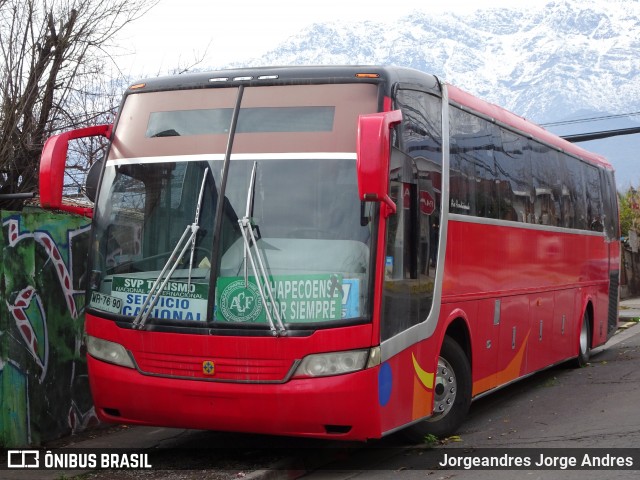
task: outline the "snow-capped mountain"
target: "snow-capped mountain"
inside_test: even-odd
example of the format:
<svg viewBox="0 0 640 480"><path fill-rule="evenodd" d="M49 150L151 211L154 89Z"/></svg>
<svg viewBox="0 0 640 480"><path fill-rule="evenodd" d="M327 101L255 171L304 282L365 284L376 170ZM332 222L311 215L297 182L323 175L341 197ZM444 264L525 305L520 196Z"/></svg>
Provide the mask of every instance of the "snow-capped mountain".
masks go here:
<svg viewBox="0 0 640 480"><path fill-rule="evenodd" d="M433 14L425 6L392 23L356 22L335 22L311 25L261 57L243 62L243 65L348 64L378 64L407 66L431 73L480 97L540 123L569 118L581 111L603 112L615 114L640 111L640 0L554 0L526 10L516 4L510 8L479 10L471 15ZM640 180L640 167L634 175ZM630 117L638 122L640 117Z"/></svg>
<svg viewBox="0 0 640 480"><path fill-rule="evenodd" d="M566 117L568 113L578 110L621 112L640 107L640 2L633 0L598 2L591 0L556 0L525 11L516 6L511 8L480 10L468 16L437 14L417 10L393 23L350 23L336 22L311 25L275 49L248 63L252 65L309 64L389 64L407 66L435 74L448 81L477 95L536 121L551 121Z"/></svg>

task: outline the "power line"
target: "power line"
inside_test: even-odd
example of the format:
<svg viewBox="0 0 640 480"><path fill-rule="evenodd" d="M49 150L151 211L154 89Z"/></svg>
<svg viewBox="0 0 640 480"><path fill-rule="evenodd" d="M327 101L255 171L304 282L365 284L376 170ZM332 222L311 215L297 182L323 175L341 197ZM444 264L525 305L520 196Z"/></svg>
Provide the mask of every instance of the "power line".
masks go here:
<svg viewBox="0 0 640 480"><path fill-rule="evenodd" d="M640 115L640 111L634 112L601 116L593 117L586 117L588 118L570 120L553 122L545 123L539 125L545 127L551 126L570 125L572 124L584 123L601 120L605 120L619 118L635 116Z"/></svg>
<svg viewBox="0 0 640 480"><path fill-rule="evenodd" d="M633 128L628 128L586 133L570 135L566 135L560 136L570 142L575 143L611 137L615 136L635 134L640 133L640 127L631 127Z"/></svg>

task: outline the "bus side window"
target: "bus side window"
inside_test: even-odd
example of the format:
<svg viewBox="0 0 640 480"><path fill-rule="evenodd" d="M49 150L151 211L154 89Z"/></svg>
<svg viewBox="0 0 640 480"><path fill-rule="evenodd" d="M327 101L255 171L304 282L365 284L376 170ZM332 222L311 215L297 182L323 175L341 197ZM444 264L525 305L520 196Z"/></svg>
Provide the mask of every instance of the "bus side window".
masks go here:
<svg viewBox="0 0 640 480"><path fill-rule="evenodd" d="M602 189L602 193L604 217L603 221L604 225L604 231L608 240L612 241L617 239L619 235L619 219L617 199L614 174L612 170L599 170Z"/></svg>
<svg viewBox="0 0 640 480"><path fill-rule="evenodd" d="M497 194L495 163L495 150L497 131L495 125L485 120L456 108L452 106L450 117L452 145L451 150L451 203L450 210L454 213L458 213L488 218L499 218L499 210Z"/></svg>
<svg viewBox="0 0 640 480"><path fill-rule="evenodd" d="M495 151L496 173L496 178L498 182L499 219L529 223L534 214L532 198L533 187L531 179L531 167L530 150L526 144L526 139L508 130L500 128L500 137L499 148Z"/></svg>
<svg viewBox="0 0 640 480"><path fill-rule="evenodd" d="M585 164L586 170L585 168L586 205L588 229L593 231L602 232L604 228L603 217L604 213L603 212L601 194L600 176L597 168Z"/></svg>
<svg viewBox="0 0 640 480"><path fill-rule="evenodd" d="M450 193L450 212L465 215L476 215L477 186L473 161L469 153L473 146L474 139L472 135L473 127L470 116L458 108L452 107L450 111Z"/></svg>
<svg viewBox="0 0 640 480"><path fill-rule="evenodd" d="M568 173L568 177L567 181L570 199L574 216L571 228L583 230L588 230L585 190L585 182L583 174L584 168L584 163L573 157L566 156L566 162Z"/></svg>
<svg viewBox="0 0 640 480"><path fill-rule="evenodd" d="M535 213L536 223L542 225L557 226L561 225L561 196L564 171L561 167L557 152L542 144L536 142L532 142L532 169L535 194Z"/></svg>

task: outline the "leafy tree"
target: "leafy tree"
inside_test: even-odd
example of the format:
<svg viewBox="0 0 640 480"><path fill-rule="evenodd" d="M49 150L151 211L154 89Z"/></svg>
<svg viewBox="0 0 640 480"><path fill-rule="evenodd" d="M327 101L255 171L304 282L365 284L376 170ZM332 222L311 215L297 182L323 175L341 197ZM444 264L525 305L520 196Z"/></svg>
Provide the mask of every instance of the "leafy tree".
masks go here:
<svg viewBox="0 0 640 480"><path fill-rule="evenodd" d="M45 140L55 132L95 123L98 118L114 110L116 104L115 97L107 94L114 89L105 88L106 69L113 65L114 36L126 25L140 16L155 4L157 0L0 0L0 208L16 209L21 207L20 195L37 191L39 158Z"/></svg>
<svg viewBox="0 0 640 480"><path fill-rule="evenodd" d="M622 235L627 236L630 229L634 228L637 229L640 227L640 192L636 191L632 186L626 192L622 193L619 192L619 203L620 215L621 231Z"/></svg>

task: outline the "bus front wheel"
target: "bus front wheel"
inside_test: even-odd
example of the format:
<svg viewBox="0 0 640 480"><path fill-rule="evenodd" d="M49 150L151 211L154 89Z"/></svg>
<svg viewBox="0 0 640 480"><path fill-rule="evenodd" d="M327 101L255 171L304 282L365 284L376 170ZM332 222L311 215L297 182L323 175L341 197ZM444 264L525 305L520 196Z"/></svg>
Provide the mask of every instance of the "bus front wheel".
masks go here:
<svg viewBox="0 0 640 480"><path fill-rule="evenodd" d="M407 433L410 439L417 441L423 440L426 435L434 435L438 437L446 437L454 434L464 419L468 411L471 399L471 371L468 359L465 353L458 343L450 337L446 336L441 348L434 385L434 411L432 416L428 419L420 422L409 427Z"/></svg>

